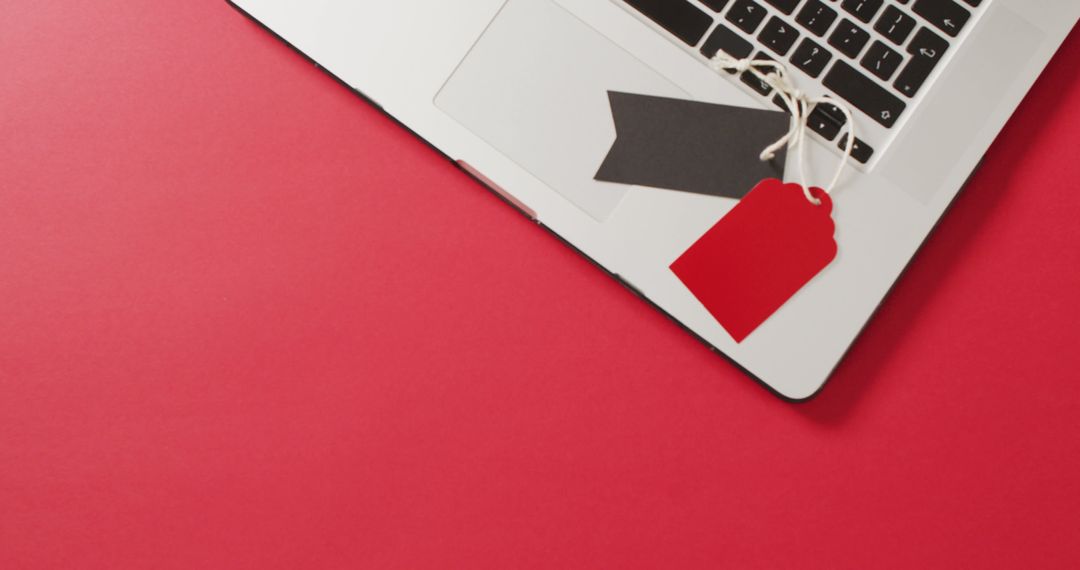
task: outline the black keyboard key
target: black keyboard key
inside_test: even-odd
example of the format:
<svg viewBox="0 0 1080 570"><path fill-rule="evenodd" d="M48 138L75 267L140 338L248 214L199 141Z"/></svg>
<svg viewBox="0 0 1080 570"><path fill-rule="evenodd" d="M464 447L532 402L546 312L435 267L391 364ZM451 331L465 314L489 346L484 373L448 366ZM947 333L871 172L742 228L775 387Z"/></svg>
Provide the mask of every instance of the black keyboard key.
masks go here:
<svg viewBox="0 0 1080 570"><path fill-rule="evenodd" d="M782 110L790 114L790 110L788 109L787 105L778 93L772 99L773 104Z"/></svg>
<svg viewBox="0 0 1080 570"><path fill-rule="evenodd" d="M907 50L912 56L910 61L900 74L894 84L895 88L902 94L912 98L921 88L936 66L942 59L949 46L948 42L928 29L923 27L914 37Z"/></svg>
<svg viewBox="0 0 1080 570"><path fill-rule="evenodd" d="M766 15L766 9L762 6L750 0L737 0L725 17L737 27L748 34L753 34L760 25Z"/></svg>
<svg viewBox="0 0 1080 570"><path fill-rule="evenodd" d="M747 57L753 52L753 45L737 33L723 24L718 24L714 31L706 41L701 49L701 53L706 57L710 59L714 57L718 51L723 51L728 55L735 59L742 59ZM729 71L729 73L734 73L734 71Z"/></svg>
<svg viewBox="0 0 1080 570"><path fill-rule="evenodd" d="M752 88L756 92L763 96L768 96L772 91L772 87L752 74L752 72L748 71L742 74L740 78L744 83Z"/></svg>
<svg viewBox="0 0 1080 570"><path fill-rule="evenodd" d="M887 39L897 45L903 45L917 24L914 18L893 6L889 6L878 20L874 28Z"/></svg>
<svg viewBox="0 0 1080 570"><path fill-rule="evenodd" d="M628 4L689 45L697 45L713 23L713 17L696 7L686 0L625 0Z"/></svg>
<svg viewBox="0 0 1080 570"><path fill-rule="evenodd" d="M831 114L827 112L819 105L812 111L807 119L807 123L811 130L828 140L833 140L839 133L845 122L837 122Z"/></svg>
<svg viewBox="0 0 1080 570"><path fill-rule="evenodd" d="M843 99L848 101L861 111L885 127L891 128L906 108L907 104L841 59L835 63L823 81L824 86Z"/></svg>
<svg viewBox="0 0 1080 570"><path fill-rule="evenodd" d="M811 32L819 37L823 37L828 31L837 18L837 12L823 3L819 0L809 0L806 4L800 11L796 17L797 22Z"/></svg>
<svg viewBox="0 0 1080 570"><path fill-rule="evenodd" d="M874 153L874 149L857 137L855 137L851 153L851 157L862 164L866 164L872 157ZM841 151L846 151L848 134L845 134L839 141L838 146Z"/></svg>
<svg viewBox="0 0 1080 570"><path fill-rule="evenodd" d="M847 123L847 116L836 106L829 103L820 103L813 108L822 113L833 122L842 127Z"/></svg>
<svg viewBox="0 0 1080 570"><path fill-rule="evenodd" d="M979 7L981 3L981 0L964 0L967 4L973 7Z"/></svg>
<svg viewBox="0 0 1080 570"><path fill-rule="evenodd" d="M913 11L924 18L936 27L952 37L956 37L970 18L971 13L953 0L917 0L913 6Z"/></svg>
<svg viewBox="0 0 1080 570"><path fill-rule="evenodd" d="M703 5L704 4L715 12L720 12L728 4L729 0L702 0Z"/></svg>
<svg viewBox="0 0 1080 570"><path fill-rule="evenodd" d="M933 64L924 58L913 58L899 75L894 86L900 93L908 97L912 97L916 95L934 70Z"/></svg>
<svg viewBox="0 0 1080 570"><path fill-rule="evenodd" d="M777 8L780 11L787 15L791 15L801 0L767 0L765 1Z"/></svg>
<svg viewBox="0 0 1080 570"><path fill-rule="evenodd" d="M786 55L799 37L799 33L794 27L783 20L774 16L768 22L758 37L762 44L778 54L782 56Z"/></svg>
<svg viewBox="0 0 1080 570"><path fill-rule="evenodd" d="M773 90L769 84L761 80L753 71L747 70L740 75L741 80L755 91L763 96L769 95ZM754 60L770 60L774 59L762 52L754 56ZM758 69L758 72L763 75L769 75L769 69Z"/></svg>
<svg viewBox="0 0 1080 570"><path fill-rule="evenodd" d="M883 0L844 0L842 5L845 11L853 15L864 23L869 23L879 11L883 4Z"/></svg>
<svg viewBox="0 0 1080 570"><path fill-rule="evenodd" d="M891 78L899 67L903 60L903 56L899 53L893 50L881 41L875 41L865 55L861 61L862 66L880 79L887 81Z"/></svg>
<svg viewBox="0 0 1080 570"><path fill-rule="evenodd" d="M793 54L790 59L795 66L813 78L817 78L824 70L833 57L829 51L809 38L805 38L800 44Z"/></svg>
<svg viewBox="0 0 1080 570"><path fill-rule="evenodd" d="M933 60L935 64L943 58L945 53L949 47L949 42L943 38L926 28L921 28L907 48L907 52L912 55L918 57L922 57Z"/></svg>
<svg viewBox="0 0 1080 570"><path fill-rule="evenodd" d="M829 43L849 58L856 58L870 38L870 34L848 19L843 19L833 32L829 39Z"/></svg>

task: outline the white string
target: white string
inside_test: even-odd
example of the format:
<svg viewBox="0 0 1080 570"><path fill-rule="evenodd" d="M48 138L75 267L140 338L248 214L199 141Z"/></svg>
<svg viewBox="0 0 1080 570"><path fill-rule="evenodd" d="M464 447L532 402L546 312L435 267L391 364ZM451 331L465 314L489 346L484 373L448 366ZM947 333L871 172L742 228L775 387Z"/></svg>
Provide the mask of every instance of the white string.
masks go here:
<svg viewBox="0 0 1080 570"><path fill-rule="evenodd" d="M835 106L845 115L849 129L843 154L831 182L821 190L829 194L839 182L847 166L854 147L855 129L853 114L848 106L837 99L827 96L811 97L795 87L790 78L784 65L773 60L735 59L720 51L710 62L710 66L717 71L732 71L740 74L748 71L775 90L790 112L790 127L786 134L761 152L760 159L766 161L774 158L776 152L785 147L795 151L800 180L806 198L815 205L821 205L821 200L812 195L810 188L805 182L805 154L804 150L808 127L808 118L818 104L829 104Z"/></svg>

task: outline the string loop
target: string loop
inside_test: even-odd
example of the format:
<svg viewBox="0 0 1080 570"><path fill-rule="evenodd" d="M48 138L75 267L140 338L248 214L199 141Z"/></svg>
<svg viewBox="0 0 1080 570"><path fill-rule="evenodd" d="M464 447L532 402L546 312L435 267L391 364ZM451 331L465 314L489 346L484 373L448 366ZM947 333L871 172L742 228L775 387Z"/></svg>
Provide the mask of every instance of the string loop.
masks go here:
<svg viewBox="0 0 1080 570"><path fill-rule="evenodd" d="M797 88L792 81L784 65L776 61L745 58L735 59L720 51L709 63L715 71L727 71L739 73L749 72L762 82L775 90L790 113L790 126L787 134L761 151L760 158L764 162L773 159L778 151L786 147L796 152L800 181L806 198L815 205L820 205L822 201L813 195L805 181L805 160L804 143L807 136L809 116L819 104L832 105L845 115L849 129L843 154L831 182L821 190L829 194L840 181L853 152L855 136L855 128L853 115L849 107L839 100L829 96L812 97Z"/></svg>

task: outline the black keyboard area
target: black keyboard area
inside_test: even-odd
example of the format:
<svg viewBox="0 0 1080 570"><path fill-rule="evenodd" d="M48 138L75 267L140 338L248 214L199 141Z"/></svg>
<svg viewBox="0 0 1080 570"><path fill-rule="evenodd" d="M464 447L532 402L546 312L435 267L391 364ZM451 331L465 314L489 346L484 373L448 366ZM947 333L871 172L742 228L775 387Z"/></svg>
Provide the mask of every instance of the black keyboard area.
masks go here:
<svg viewBox="0 0 1080 570"><path fill-rule="evenodd" d="M628 4L650 18L660 26L687 44L696 45L704 36L713 23L713 17L690 3L683 0L623 0Z"/></svg>
<svg viewBox="0 0 1080 570"><path fill-rule="evenodd" d="M983 0L622 0L684 43L699 50L708 59L722 51L739 60L756 53L755 58L785 59L809 76L820 79L824 87L885 128L892 128L910 105L908 100L918 94L951 46L950 39L957 37L972 18L972 10L980 6ZM818 135L834 141L842 125L824 125L821 116L816 119ZM873 152L864 141L856 139L857 158L865 162ZM752 77L741 79L765 97L770 93Z"/></svg>

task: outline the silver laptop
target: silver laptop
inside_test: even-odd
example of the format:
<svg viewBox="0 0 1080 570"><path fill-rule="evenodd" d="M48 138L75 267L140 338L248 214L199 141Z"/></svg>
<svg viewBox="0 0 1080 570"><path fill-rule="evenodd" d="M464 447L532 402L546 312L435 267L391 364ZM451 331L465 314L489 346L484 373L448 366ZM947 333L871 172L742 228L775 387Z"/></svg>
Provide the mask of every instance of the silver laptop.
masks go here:
<svg viewBox="0 0 1080 570"><path fill-rule="evenodd" d="M540 224L553 231L780 396L801 401L817 393L971 174L997 134L1080 17L1080 0L456 0L233 0L234 5L418 134ZM608 91L678 98L752 108L775 109L774 95L751 76L716 72L707 63L718 51L735 58L766 57L782 62L801 91L840 98L852 109L857 141L853 165L833 193L839 257L742 342L735 342L668 267L737 203L729 198L598 181L594 177L616 138ZM830 178L850 126L833 112L811 117L812 142L805 147L808 183L822 185Z"/></svg>

